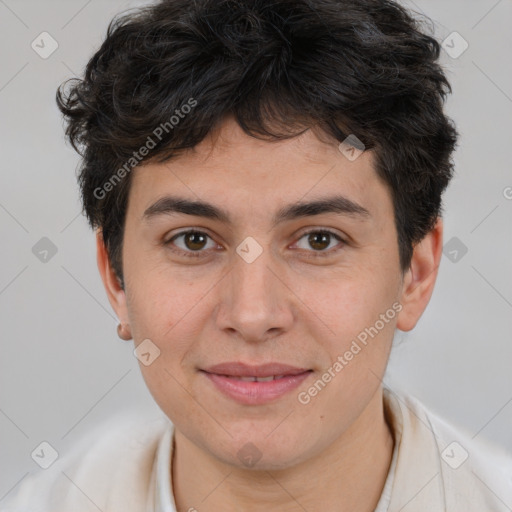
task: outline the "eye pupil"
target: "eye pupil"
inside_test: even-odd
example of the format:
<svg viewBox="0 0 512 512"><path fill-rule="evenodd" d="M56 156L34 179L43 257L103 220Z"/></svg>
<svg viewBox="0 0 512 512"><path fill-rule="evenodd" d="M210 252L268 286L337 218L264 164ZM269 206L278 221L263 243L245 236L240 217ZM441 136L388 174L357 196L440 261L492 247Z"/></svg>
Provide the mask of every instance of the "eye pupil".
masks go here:
<svg viewBox="0 0 512 512"><path fill-rule="evenodd" d="M190 232L185 235L185 243L187 247L192 250L198 250L203 248L206 238L203 234L195 232ZM194 244L198 244L198 246L194 246Z"/></svg>
<svg viewBox="0 0 512 512"><path fill-rule="evenodd" d="M330 238L330 234L322 232L316 232L314 233L310 233L308 237L308 242L310 243L311 247L315 249L322 250L329 246ZM318 241L319 237L322 240Z"/></svg>

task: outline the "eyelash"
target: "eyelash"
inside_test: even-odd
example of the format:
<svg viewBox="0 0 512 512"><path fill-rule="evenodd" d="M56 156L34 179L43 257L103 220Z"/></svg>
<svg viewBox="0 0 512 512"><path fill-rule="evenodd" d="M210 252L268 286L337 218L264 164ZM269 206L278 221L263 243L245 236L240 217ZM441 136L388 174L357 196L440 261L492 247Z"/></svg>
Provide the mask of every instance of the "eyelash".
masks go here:
<svg viewBox="0 0 512 512"><path fill-rule="evenodd" d="M203 256L206 251L202 250L194 251L186 251L179 249L171 248L172 242L181 236L189 234L200 234L212 239L207 233L196 230L188 230L177 233L163 244L169 247L171 251L187 257L195 258ZM336 239L344 245L348 243L336 233L327 229L312 229L312 230L302 233L298 240L300 240L306 236L313 233L318 234L328 234ZM321 251L305 251L313 254L307 256L313 258L330 256L334 252L336 252L342 248L338 248L333 250L333 249Z"/></svg>

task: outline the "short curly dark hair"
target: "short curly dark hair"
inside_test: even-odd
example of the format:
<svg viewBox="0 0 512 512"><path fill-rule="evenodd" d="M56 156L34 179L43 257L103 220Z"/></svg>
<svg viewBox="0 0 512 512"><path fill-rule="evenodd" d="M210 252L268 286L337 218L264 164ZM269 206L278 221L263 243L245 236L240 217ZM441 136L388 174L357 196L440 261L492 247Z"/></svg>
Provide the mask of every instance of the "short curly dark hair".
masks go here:
<svg viewBox="0 0 512 512"><path fill-rule="evenodd" d="M230 114L248 135L267 140L282 140L316 127L340 142L352 133L375 153L376 173L388 184L393 201L402 273L409 268L414 247L433 227L442 210L441 197L453 174L452 153L459 137L453 122L443 113L443 104L451 87L439 62L440 45L435 38L422 31L420 24L405 8L390 0L161 0L155 4L122 13L111 20L105 40L87 64L83 79L70 79L58 87L56 100L67 121L66 136L82 157L79 179L84 210L92 227L100 228L114 271L123 285L121 250L131 176L130 169L141 161L163 162L198 144ZM144 146L151 150L137 152Z"/></svg>

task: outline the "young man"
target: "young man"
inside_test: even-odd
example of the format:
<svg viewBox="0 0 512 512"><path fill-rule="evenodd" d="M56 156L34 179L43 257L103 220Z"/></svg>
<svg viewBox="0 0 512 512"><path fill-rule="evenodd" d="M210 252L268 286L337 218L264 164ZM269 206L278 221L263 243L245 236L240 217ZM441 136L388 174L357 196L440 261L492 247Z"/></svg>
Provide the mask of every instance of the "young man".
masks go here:
<svg viewBox="0 0 512 512"><path fill-rule="evenodd" d="M67 136L83 156L80 183L85 212L97 233L98 264L108 297L120 321L118 336L134 342L148 388L165 415L161 422L127 420L105 426L41 476L25 481L9 510L80 511L189 511L484 512L512 510L512 462L487 447L478 445L426 410L415 398L382 385L395 330L411 331L431 298L442 251L441 197L452 176L456 129L443 112L443 101L450 87L437 61L440 48L397 3L380 0L165 0L119 19L110 25L106 40L89 63L84 77L58 92L58 104L68 120Z"/></svg>

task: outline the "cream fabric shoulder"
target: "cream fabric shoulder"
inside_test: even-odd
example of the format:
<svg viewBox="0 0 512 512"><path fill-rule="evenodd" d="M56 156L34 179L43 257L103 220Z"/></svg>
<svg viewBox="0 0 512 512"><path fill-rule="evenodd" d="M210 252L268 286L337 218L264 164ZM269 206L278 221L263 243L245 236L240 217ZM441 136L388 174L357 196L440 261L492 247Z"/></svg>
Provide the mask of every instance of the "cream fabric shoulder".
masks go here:
<svg viewBox="0 0 512 512"><path fill-rule="evenodd" d="M157 448L163 433L168 429L170 422L166 416L143 419L134 412L125 412L114 416L103 422L82 438L72 450L66 453L46 470L40 470L27 476L20 484L13 497L7 496L5 504L0 503L0 512L99 512L138 512L145 511L148 497L153 491L154 482L153 467Z"/></svg>
<svg viewBox="0 0 512 512"><path fill-rule="evenodd" d="M388 512L510 512L512 508L512 457L481 438L474 438L461 428L456 427L429 410L416 398L401 391L396 392L385 388L386 401L391 408L394 419L394 429L399 431L401 436L391 498Z"/></svg>

